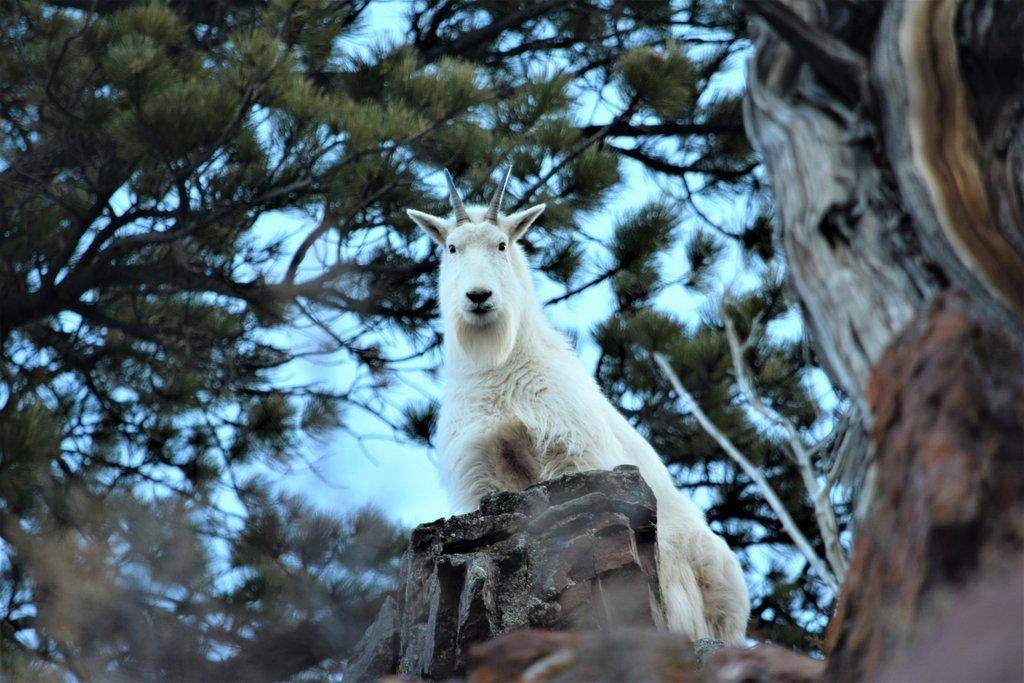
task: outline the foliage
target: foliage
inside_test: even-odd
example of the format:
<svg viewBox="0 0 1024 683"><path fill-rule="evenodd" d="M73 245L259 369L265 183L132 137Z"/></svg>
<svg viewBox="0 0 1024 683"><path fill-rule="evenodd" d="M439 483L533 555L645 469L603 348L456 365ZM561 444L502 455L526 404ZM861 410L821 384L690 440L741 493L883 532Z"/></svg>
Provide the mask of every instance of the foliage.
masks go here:
<svg viewBox="0 0 1024 683"><path fill-rule="evenodd" d="M615 311L596 331L599 379L671 463L682 487L700 487L711 499L710 517L737 548L789 545L747 482L672 402L649 357L652 349L665 352L715 418L766 467L807 526L810 512L775 441L752 420L737 398L720 323L685 325L673 316L675 291L710 291L726 254L740 252L761 284L743 301L780 318L788 306L767 266L774 258L752 152L743 137L738 94L715 84L743 48L744 20L728 1L412 2L399 39L367 42L362 31L382 2L289 0L203 3L54 0L3 4L0 105L0 535L3 539L0 651L5 670L111 678L198 676L282 677L337 662L363 627L393 575L397 533L372 513L339 521L280 494L269 476L336 429L348 429L346 409L377 410L400 374L438 361L433 249L401 213L408 206L443 213L436 171L450 167L471 201L486 198L499 163L514 163L513 205L547 201L544 225L529 237L530 258L564 293L553 304L610 284ZM806 646L829 596L783 567L755 585L757 631L768 637ZM801 343L773 340L758 348L752 363L775 406L807 428L818 420L815 402L803 386ZM587 227L613 197L628 167L665 184L663 199L622 216L609 240L588 239ZM310 356L354 365L351 387L289 381L288 367ZM429 406L404 406L386 419L399 438L427 442L432 422ZM730 229L708 218L707 208L741 199L753 209ZM290 343L293 330L316 331L326 343L303 350ZM689 272L675 274L669 265L682 239Z"/></svg>

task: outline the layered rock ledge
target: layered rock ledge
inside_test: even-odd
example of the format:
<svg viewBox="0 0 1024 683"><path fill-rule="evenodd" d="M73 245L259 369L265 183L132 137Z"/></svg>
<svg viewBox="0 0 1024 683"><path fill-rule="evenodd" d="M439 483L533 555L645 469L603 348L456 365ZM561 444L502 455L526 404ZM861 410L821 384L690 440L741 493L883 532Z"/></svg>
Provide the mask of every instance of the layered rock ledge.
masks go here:
<svg viewBox="0 0 1024 683"><path fill-rule="evenodd" d="M664 621L658 577L655 498L635 467L622 466L610 471L583 472L544 482L520 492L504 492L484 497L477 512L436 521L414 529L403 562L398 594L385 603L350 660L345 680L463 680L473 683L524 681L555 683L607 681L687 681L712 683L765 682L797 683L821 680L823 662L770 646L721 648L720 641L690 641L683 636L657 629Z"/></svg>
<svg viewBox="0 0 1024 683"><path fill-rule="evenodd" d="M430 679L442 679L465 674L472 646L513 631L532 628L559 630L606 630L614 628L656 628L663 620L656 556L656 501L635 467L622 466L612 470L572 474L515 492L503 492L484 497L478 512L442 519L414 529L403 563L398 599L387 602L357 648L347 675L355 681L393 674Z"/></svg>

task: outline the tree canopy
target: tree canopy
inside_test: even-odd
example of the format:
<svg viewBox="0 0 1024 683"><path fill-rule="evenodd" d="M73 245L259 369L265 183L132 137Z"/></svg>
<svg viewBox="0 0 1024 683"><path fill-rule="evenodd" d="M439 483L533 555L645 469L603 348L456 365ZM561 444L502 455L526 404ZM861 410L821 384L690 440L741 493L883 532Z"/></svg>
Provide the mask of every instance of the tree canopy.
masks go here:
<svg viewBox="0 0 1024 683"><path fill-rule="evenodd" d="M394 39L366 38L378 2L289 0L204 2L65 1L4 3L0 57L0 374L0 660L5 670L127 678L208 675L283 677L338 664L391 584L402 534L374 512L339 519L275 488L272 467L296 460L302 436L325 437L344 425L346 407L370 408L393 388L396 375L439 364L434 285L435 248L403 215L407 206L445 213L438 171L450 168L470 201L489 197L498 165L513 164L512 205L547 202L544 220L525 245L541 276L565 288L552 307L592 288L610 286L610 315L591 332L600 349L597 379L669 463L681 486L702 491L710 502L709 519L736 549L787 548L791 543L752 485L674 399L650 354L663 352L710 415L765 472L804 528L813 527L813 511L779 437L753 416L736 384L714 291L730 269L745 275L728 311L744 333L789 314L757 160L743 135L740 89L728 85L746 48L745 19L732 3L715 1L410 2ZM831 596L785 552L751 567L756 635L812 649ZM827 420L805 380L817 362L799 336L762 335L747 353L759 392L808 434ZM609 236L593 235L588 225L607 208L628 171L646 174L663 188L657 200L620 213ZM307 354L353 364L355 381L344 388L286 382L282 370ZM434 406L412 402L400 417L382 415L400 438L428 442ZM698 323L673 306L677 288L709 298ZM318 330L326 344L310 351L289 346L287 331L299 327ZM273 230L280 216L302 225L298 233Z"/></svg>

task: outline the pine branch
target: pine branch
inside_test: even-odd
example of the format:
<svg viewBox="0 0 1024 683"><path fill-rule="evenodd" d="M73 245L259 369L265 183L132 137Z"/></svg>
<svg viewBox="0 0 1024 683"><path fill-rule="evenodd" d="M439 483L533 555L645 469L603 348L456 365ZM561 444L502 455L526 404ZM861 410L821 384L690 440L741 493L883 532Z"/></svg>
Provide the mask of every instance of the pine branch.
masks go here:
<svg viewBox="0 0 1024 683"><path fill-rule="evenodd" d="M617 267L608 269L584 283L561 294L544 301L545 306L556 304L569 299L589 289L602 283L618 274L621 269Z"/></svg>
<svg viewBox="0 0 1024 683"><path fill-rule="evenodd" d="M583 126L579 130L583 136L590 135L603 130L607 138L623 136L633 137L668 136L734 134L741 135L745 132L742 125L708 124L669 122L654 124L637 124L614 121L610 124L595 124Z"/></svg>
<svg viewBox="0 0 1024 683"><path fill-rule="evenodd" d="M636 111L638 102L636 97L628 103L623 111L610 122L587 137L579 141L559 162L555 164L520 196L518 200L510 210L513 211L521 209L539 189L547 183L555 174L597 142L602 139L607 129L619 122L628 120Z"/></svg>
<svg viewBox="0 0 1024 683"><path fill-rule="evenodd" d="M715 176L715 180L728 181L736 180L749 174L757 167L757 163L752 163L737 169L716 168L701 164L691 164L685 165L675 164L648 153L639 147L627 148L606 143L605 147L625 156L638 161L648 168L668 175L682 176L688 173L701 173Z"/></svg>
<svg viewBox="0 0 1024 683"><path fill-rule="evenodd" d="M420 56L424 62L433 62L445 56L457 55L464 58L483 46L494 44L504 31L519 27L526 22L570 4L567 0L548 0L527 5L517 12L508 13L493 22L464 34L450 42L442 43L421 51Z"/></svg>

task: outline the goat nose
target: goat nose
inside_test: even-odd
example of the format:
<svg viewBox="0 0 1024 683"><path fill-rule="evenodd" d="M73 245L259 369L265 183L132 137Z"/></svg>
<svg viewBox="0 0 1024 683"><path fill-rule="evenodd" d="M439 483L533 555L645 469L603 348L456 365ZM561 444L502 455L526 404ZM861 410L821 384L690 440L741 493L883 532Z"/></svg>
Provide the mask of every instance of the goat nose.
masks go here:
<svg viewBox="0 0 1024 683"><path fill-rule="evenodd" d="M466 293L467 298L474 304L481 304L491 297L492 293L490 290L476 289Z"/></svg>

